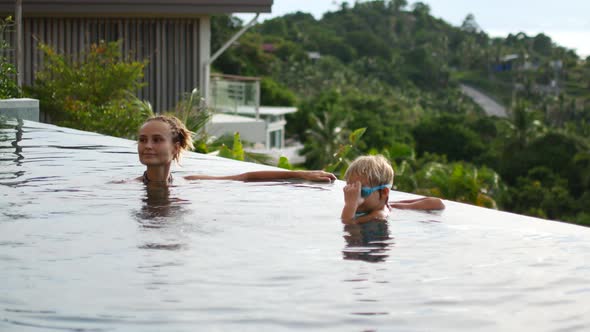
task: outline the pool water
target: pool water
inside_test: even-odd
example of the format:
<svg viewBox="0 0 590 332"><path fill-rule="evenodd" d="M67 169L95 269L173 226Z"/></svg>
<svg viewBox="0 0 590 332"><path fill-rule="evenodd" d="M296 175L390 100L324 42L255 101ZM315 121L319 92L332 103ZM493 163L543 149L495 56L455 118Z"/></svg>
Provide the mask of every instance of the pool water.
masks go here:
<svg viewBox="0 0 590 332"><path fill-rule="evenodd" d="M340 222L343 182L328 184L297 182L248 183L225 181L182 181L181 176L191 174L224 175L269 168L190 152L175 170L176 179L172 188L153 188L137 182L115 183L142 175L135 142L33 122L5 121L0 130L0 331L278 331L285 330L372 331L590 331L590 229L449 202L442 213L394 210L388 222L345 227ZM409 198L410 194L392 192L392 200Z"/></svg>

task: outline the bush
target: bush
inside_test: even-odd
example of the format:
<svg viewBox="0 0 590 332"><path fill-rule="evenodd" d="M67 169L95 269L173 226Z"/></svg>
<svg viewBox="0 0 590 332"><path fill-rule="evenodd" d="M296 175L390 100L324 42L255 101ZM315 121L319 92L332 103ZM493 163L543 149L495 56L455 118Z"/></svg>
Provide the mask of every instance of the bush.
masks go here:
<svg viewBox="0 0 590 332"><path fill-rule="evenodd" d="M566 179L576 174L572 173L575 169L574 160L575 155L583 149L577 141L566 135L556 132L552 132L538 138L523 148L511 146L507 146L504 151L500 170L502 177L511 184L515 184L518 177L526 177L530 169L539 166L544 166L556 174Z"/></svg>
<svg viewBox="0 0 590 332"><path fill-rule="evenodd" d="M575 211L575 202L567 190L567 181L559 176L548 168L543 166L530 169L526 177L518 177L516 186L510 188L507 196L504 205L509 211L520 213L543 218L566 220L566 216L570 215L572 211Z"/></svg>
<svg viewBox="0 0 590 332"><path fill-rule="evenodd" d="M87 102L68 100L64 109L69 112L68 116L59 122L60 125L83 130L96 132L107 135L129 138L135 138L139 127L143 124L146 119L153 115L151 107L148 103L141 101L131 94L130 96L123 98L101 105L95 105Z"/></svg>
<svg viewBox="0 0 590 332"><path fill-rule="evenodd" d="M443 116L439 118L433 118L422 122L415 127L413 131L417 152L421 156L426 152L434 153L447 156L450 161L459 161L464 160L470 162L476 160L481 154L485 152L485 146L477 133L467 127L456 118L449 116Z"/></svg>
<svg viewBox="0 0 590 332"><path fill-rule="evenodd" d="M0 55L0 99L16 98L21 96L21 91L17 84L16 78L17 72L14 64L9 61L6 57ZM3 36L8 28L12 23L12 18L9 17L3 20L0 20L0 37ZM4 40L0 38L0 54L3 54L5 50L9 48L10 45Z"/></svg>
<svg viewBox="0 0 590 332"><path fill-rule="evenodd" d="M296 98L293 92L285 87L280 85L272 79L266 77L261 80L261 105L270 106L294 106L296 102Z"/></svg>
<svg viewBox="0 0 590 332"><path fill-rule="evenodd" d="M47 114L54 123L61 125L116 136L134 138L138 128L144 120L152 114L151 106L147 103L139 101L133 93L143 86L143 70L147 62L129 61L124 60L120 51L120 42L113 42L107 43L102 41L97 44L92 44L87 50L83 51L80 57L81 61L75 61L70 57L59 54L47 45L40 45L40 49L44 54L45 60L43 69L37 73L34 86L30 88L30 93L40 100L41 110Z"/></svg>
<svg viewBox="0 0 590 332"><path fill-rule="evenodd" d="M438 197L495 209L497 208L495 197L501 196L504 190L504 186L501 182L499 176L492 170L484 166L480 168L471 164L463 162L458 162L447 164L432 162L422 167L415 175L417 186L416 192L425 195Z"/></svg>

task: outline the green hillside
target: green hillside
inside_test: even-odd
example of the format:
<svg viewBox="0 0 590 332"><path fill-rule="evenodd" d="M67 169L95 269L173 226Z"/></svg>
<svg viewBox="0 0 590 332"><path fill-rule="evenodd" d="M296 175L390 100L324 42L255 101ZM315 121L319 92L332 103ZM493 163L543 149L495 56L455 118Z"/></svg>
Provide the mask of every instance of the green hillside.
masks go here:
<svg viewBox="0 0 590 332"><path fill-rule="evenodd" d="M221 73L263 77L262 103L266 105L297 105L299 110L288 122L288 134L305 143L306 167L319 168L342 164L359 154L382 153L390 158L396 169L396 189L430 195L542 217L590 225L590 62L579 58L574 52L557 45L546 35L528 36L519 32L504 38L491 38L479 28L475 18L469 14L459 28L431 16L428 4L416 3L409 8L406 1L372 1L341 5L339 10L327 13L319 21L309 14L299 12L268 20L252 28L213 65ZM469 98L462 95L459 89L461 83L478 88L509 108L508 119L489 117ZM213 18L213 51L241 27L242 22L233 17L221 16ZM359 128L368 128L353 149L341 149L349 145L348 134Z"/></svg>

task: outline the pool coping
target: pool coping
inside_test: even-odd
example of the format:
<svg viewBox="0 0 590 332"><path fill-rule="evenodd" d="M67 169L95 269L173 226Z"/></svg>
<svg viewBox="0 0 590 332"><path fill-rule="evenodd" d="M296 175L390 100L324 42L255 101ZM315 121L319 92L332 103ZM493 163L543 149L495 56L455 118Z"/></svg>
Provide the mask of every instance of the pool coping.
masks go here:
<svg viewBox="0 0 590 332"><path fill-rule="evenodd" d="M39 111L39 100L35 99L27 98L13 98L11 99L4 99L0 100L0 115L10 118L14 118L24 120L28 120L32 121L39 122L40 118Z"/></svg>

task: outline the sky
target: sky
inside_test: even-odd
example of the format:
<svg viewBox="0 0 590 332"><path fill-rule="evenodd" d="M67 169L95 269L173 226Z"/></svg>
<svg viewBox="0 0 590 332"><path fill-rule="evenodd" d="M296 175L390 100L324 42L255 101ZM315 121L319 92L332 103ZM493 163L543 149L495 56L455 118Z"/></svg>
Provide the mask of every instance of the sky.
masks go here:
<svg viewBox="0 0 590 332"><path fill-rule="evenodd" d="M425 0L423 2L430 6L432 15L443 19L452 25L459 26L468 14L472 13L480 27L491 36L505 37L510 33L524 32L528 35L533 36L541 32L551 37L554 42L561 46L576 50L577 54L583 57L590 56L590 0L564 0L558 1L538 0ZM259 21L298 11L307 12L320 19L325 12L337 10L343 1L339 0L274 0L271 14L261 14ZM250 19L255 15L241 14L239 17L246 21ZM416 1L408 1L410 7ZM349 0L350 4L354 4L354 0Z"/></svg>

